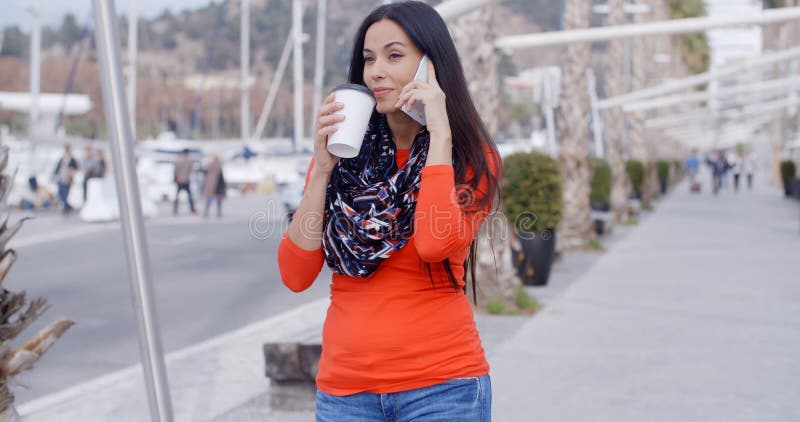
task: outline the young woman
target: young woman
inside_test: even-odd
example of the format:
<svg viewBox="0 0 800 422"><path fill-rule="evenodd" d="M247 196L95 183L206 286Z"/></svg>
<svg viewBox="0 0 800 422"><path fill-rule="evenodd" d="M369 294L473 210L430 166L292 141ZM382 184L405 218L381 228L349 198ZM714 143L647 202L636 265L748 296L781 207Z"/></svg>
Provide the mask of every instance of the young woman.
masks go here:
<svg viewBox="0 0 800 422"><path fill-rule="evenodd" d="M307 176L304 196L279 247L278 260L283 284L297 292L307 289L317 277L324 261L332 270L331 303L323 329L322 353L317 376L317 421L490 421L491 393L489 370L466 292L466 272L471 271L474 290L474 240L478 228L495 203L500 166L499 155L470 98L458 56L444 21L433 8L417 1L382 5L367 16L356 34L348 82L365 86L373 92L377 102L358 157L340 160L326 151L327 138L344 118L334 113L343 106L335 101L335 92L324 101L317 117L314 155ZM419 102L425 105L425 128L401 111L401 107ZM412 81L423 55L429 57L428 82Z"/></svg>

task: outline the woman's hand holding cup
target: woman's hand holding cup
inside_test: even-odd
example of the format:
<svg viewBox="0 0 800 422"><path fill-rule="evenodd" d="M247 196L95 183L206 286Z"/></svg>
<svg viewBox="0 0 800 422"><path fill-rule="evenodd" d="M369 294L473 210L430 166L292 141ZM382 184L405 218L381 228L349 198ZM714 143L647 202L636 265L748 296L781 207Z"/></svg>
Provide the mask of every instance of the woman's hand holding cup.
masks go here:
<svg viewBox="0 0 800 422"><path fill-rule="evenodd" d="M338 129L338 124L345 120L344 114L333 114L343 108L343 104L335 102L335 92L329 95L324 101L318 112L317 119L313 158L314 160L312 171L317 171L329 175L340 158L328 152L327 145L328 137Z"/></svg>

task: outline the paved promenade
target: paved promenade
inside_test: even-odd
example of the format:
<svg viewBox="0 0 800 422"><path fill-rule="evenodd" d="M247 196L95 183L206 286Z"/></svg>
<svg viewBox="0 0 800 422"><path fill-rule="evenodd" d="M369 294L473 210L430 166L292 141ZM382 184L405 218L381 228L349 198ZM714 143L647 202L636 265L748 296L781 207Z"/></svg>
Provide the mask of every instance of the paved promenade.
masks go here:
<svg viewBox="0 0 800 422"><path fill-rule="evenodd" d="M494 416L496 421L630 421L777 422L800 420L800 360L797 355L800 348L800 204L783 199L780 192L759 184L754 192L723 191L719 196L689 194L684 184L656 205L656 210L540 314L528 322L490 358L494 387Z"/></svg>
<svg viewBox="0 0 800 422"><path fill-rule="evenodd" d="M571 253L555 269L552 287L529 289L547 305L535 318L477 316L492 370L495 421L748 421L759 422L800 420L800 408L795 404L800 391L800 260L800 205L759 184L754 192L723 192L718 196L689 194L685 183L663 199L633 227L619 227L605 254ZM168 364L176 421L313 421L307 392L282 392L271 390L264 376L260 345L266 340L314 334L323 320L327 299L321 299L269 320L169 355ZM140 368L134 367L20 406L25 421L87 420L100 421L147 421L148 414Z"/></svg>

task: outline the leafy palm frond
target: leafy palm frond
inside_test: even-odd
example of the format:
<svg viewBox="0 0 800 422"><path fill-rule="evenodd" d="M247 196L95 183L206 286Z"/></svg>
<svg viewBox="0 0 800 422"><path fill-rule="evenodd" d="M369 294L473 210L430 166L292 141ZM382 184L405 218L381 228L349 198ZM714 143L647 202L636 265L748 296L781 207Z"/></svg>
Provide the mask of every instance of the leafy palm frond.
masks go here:
<svg viewBox="0 0 800 422"><path fill-rule="evenodd" d="M12 345L19 335L43 314L50 306L44 298L38 298L26 303L25 291L13 292L2 288L2 284L8 275L18 255L15 250L7 248L9 242L28 218L23 218L9 226L9 216L6 202L15 177L5 173L9 160L9 147L0 144L0 216L0 270L0 421L8 417L10 408L15 398L7 386L10 378L31 367L66 331L75 322L63 317L53 322L35 335L16 347Z"/></svg>

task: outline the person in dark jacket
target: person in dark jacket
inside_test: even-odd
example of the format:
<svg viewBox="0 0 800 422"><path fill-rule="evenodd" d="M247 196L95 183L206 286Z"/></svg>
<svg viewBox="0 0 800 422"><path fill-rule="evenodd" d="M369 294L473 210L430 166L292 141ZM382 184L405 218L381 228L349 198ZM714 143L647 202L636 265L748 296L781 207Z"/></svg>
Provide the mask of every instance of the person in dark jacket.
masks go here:
<svg viewBox="0 0 800 422"><path fill-rule="evenodd" d="M205 198L204 218L208 216L212 201L216 201L217 205L217 218L222 216L221 206L222 208L222 202L226 195L226 185L223 174L220 157L214 154L212 162L206 167L205 176L202 189L202 193Z"/></svg>
<svg viewBox="0 0 800 422"><path fill-rule="evenodd" d="M69 193L74 176L78 169L77 161L71 156L71 146L68 144L64 144L64 154L59 160L54 170L53 175L56 180L58 187L58 196L63 205L63 214L68 214L73 208L69 205L68 200Z"/></svg>
<svg viewBox="0 0 800 422"><path fill-rule="evenodd" d="M710 166L712 173L712 191L714 195L718 194L722 184L722 179L724 175L730 167L723 154L719 151L713 153L712 158L706 160L706 163Z"/></svg>

